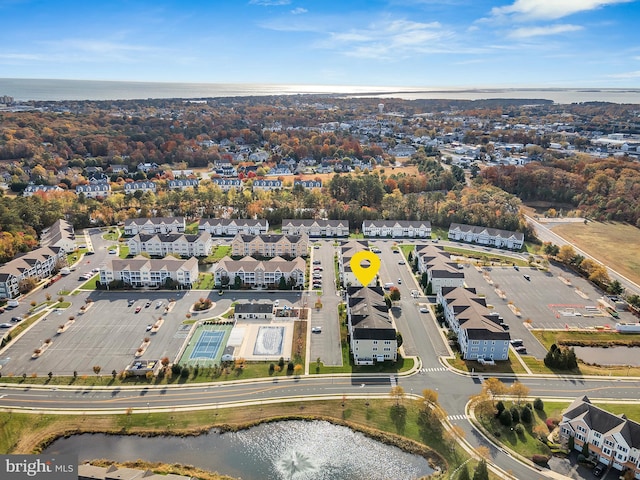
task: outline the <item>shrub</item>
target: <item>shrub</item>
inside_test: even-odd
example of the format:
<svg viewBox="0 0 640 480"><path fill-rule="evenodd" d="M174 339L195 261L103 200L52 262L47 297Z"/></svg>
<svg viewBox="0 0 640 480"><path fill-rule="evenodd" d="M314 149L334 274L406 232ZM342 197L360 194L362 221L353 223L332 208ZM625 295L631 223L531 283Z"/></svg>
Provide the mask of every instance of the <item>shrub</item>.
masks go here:
<svg viewBox="0 0 640 480"><path fill-rule="evenodd" d="M539 454L534 454L531 459L532 461L538 465L543 466L544 466L548 464L549 457L545 455Z"/></svg>
<svg viewBox="0 0 640 480"><path fill-rule="evenodd" d="M180 373L180 377L184 379L189 377L190 373L190 371L189 367L185 367L181 369Z"/></svg>
<svg viewBox="0 0 640 480"><path fill-rule="evenodd" d="M520 422L520 413L517 407L515 405L511 407L510 411L512 418L513 423L516 424Z"/></svg>
<svg viewBox="0 0 640 480"><path fill-rule="evenodd" d="M547 428L550 430L548 431L553 431L557 426L559 422L558 419L554 418L549 418L545 421Z"/></svg>
<svg viewBox="0 0 640 480"><path fill-rule="evenodd" d="M518 435L522 435L525 433L525 429L523 425L520 423L518 423L515 427L515 431Z"/></svg>
<svg viewBox="0 0 640 480"><path fill-rule="evenodd" d="M269 373L272 374L274 372L275 368L275 364L273 363L272 362L269 366Z"/></svg>
<svg viewBox="0 0 640 480"><path fill-rule="evenodd" d="M500 423L506 427L510 427L512 424L512 418L511 413L510 411L505 409L506 410L503 410L499 417Z"/></svg>
<svg viewBox="0 0 640 480"><path fill-rule="evenodd" d="M173 374L179 375L180 374L182 369L181 365L177 364L172 364L171 366L171 370Z"/></svg>
<svg viewBox="0 0 640 480"><path fill-rule="evenodd" d="M544 409L544 405L543 401L539 398L537 398L534 400L533 407L538 411L543 411Z"/></svg>
<svg viewBox="0 0 640 480"><path fill-rule="evenodd" d="M531 412L530 408L524 407L520 413L520 419L523 423L528 424L532 423L533 417L532 412Z"/></svg>
<svg viewBox="0 0 640 480"><path fill-rule="evenodd" d="M496 410L496 417L499 417L500 415L505 409L504 403L502 401L498 401L495 406Z"/></svg>
<svg viewBox="0 0 640 480"><path fill-rule="evenodd" d="M288 362L287 367L287 372L290 373L294 371L295 366L293 362Z"/></svg>

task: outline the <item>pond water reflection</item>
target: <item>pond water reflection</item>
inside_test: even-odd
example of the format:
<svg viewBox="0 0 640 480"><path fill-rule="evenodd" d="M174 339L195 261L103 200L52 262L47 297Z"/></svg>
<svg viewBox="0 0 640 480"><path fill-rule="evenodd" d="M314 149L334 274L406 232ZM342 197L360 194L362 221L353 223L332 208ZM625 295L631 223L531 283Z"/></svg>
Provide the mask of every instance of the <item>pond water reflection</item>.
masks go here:
<svg viewBox="0 0 640 480"><path fill-rule="evenodd" d="M80 462L91 459L104 458L120 462L141 459L152 462L189 464L206 470L217 472L246 480L332 480L338 478L342 480L409 480L432 474L433 470L424 458L378 442L348 428L321 421L287 421L264 424L243 431L221 434L212 430L208 434L191 437L143 437L120 435L82 434L56 440L42 453L53 454L77 454Z"/></svg>

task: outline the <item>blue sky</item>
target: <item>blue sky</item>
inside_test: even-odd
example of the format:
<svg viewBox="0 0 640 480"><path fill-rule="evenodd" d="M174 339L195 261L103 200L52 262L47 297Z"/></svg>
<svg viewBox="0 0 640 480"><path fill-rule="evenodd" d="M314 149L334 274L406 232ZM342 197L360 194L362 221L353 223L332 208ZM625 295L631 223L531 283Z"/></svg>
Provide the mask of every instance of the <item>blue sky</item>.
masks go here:
<svg viewBox="0 0 640 480"><path fill-rule="evenodd" d="M45 78L216 83L262 83L437 87L640 87L640 0L306 0L212 0L206 1L122 0L84 1L45 0L0 0L0 78Z"/></svg>

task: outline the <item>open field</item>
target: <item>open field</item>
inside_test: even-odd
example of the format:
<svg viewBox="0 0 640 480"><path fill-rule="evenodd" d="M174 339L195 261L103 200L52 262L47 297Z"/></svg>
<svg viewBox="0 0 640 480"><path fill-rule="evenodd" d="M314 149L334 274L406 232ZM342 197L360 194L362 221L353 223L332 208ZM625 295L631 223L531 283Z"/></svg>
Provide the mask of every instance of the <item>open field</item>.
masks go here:
<svg viewBox="0 0 640 480"><path fill-rule="evenodd" d="M640 283L640 229L625 224L613 222L607 223L589 221L586 225L582 223L572 223L560 224L553 226L552 230L581 249L599 260L603 263L636 283ZM614 245L616 248L607 248Z"/></svg>

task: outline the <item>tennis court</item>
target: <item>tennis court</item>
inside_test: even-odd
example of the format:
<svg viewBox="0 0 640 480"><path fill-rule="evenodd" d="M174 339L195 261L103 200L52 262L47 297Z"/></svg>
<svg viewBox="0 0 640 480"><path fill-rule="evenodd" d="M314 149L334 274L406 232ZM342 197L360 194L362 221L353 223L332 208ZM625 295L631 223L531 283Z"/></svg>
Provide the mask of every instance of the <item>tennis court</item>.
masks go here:
<svg viewBox="0 0 640 480"><path fill-rule="evenodd" d="M208 360L215 358L223 340L225 332L217 331L203 331L198 339L196 344L188 359L193 360L201 359Z"/></svg>
<svg viewBox="0 0 640 480"><path fill-rule="evenodd" d="M198 327L184 352L181 357L180 363L204 365L211 365L219 363L231 330L231 325L203 325Z"/></svg>

